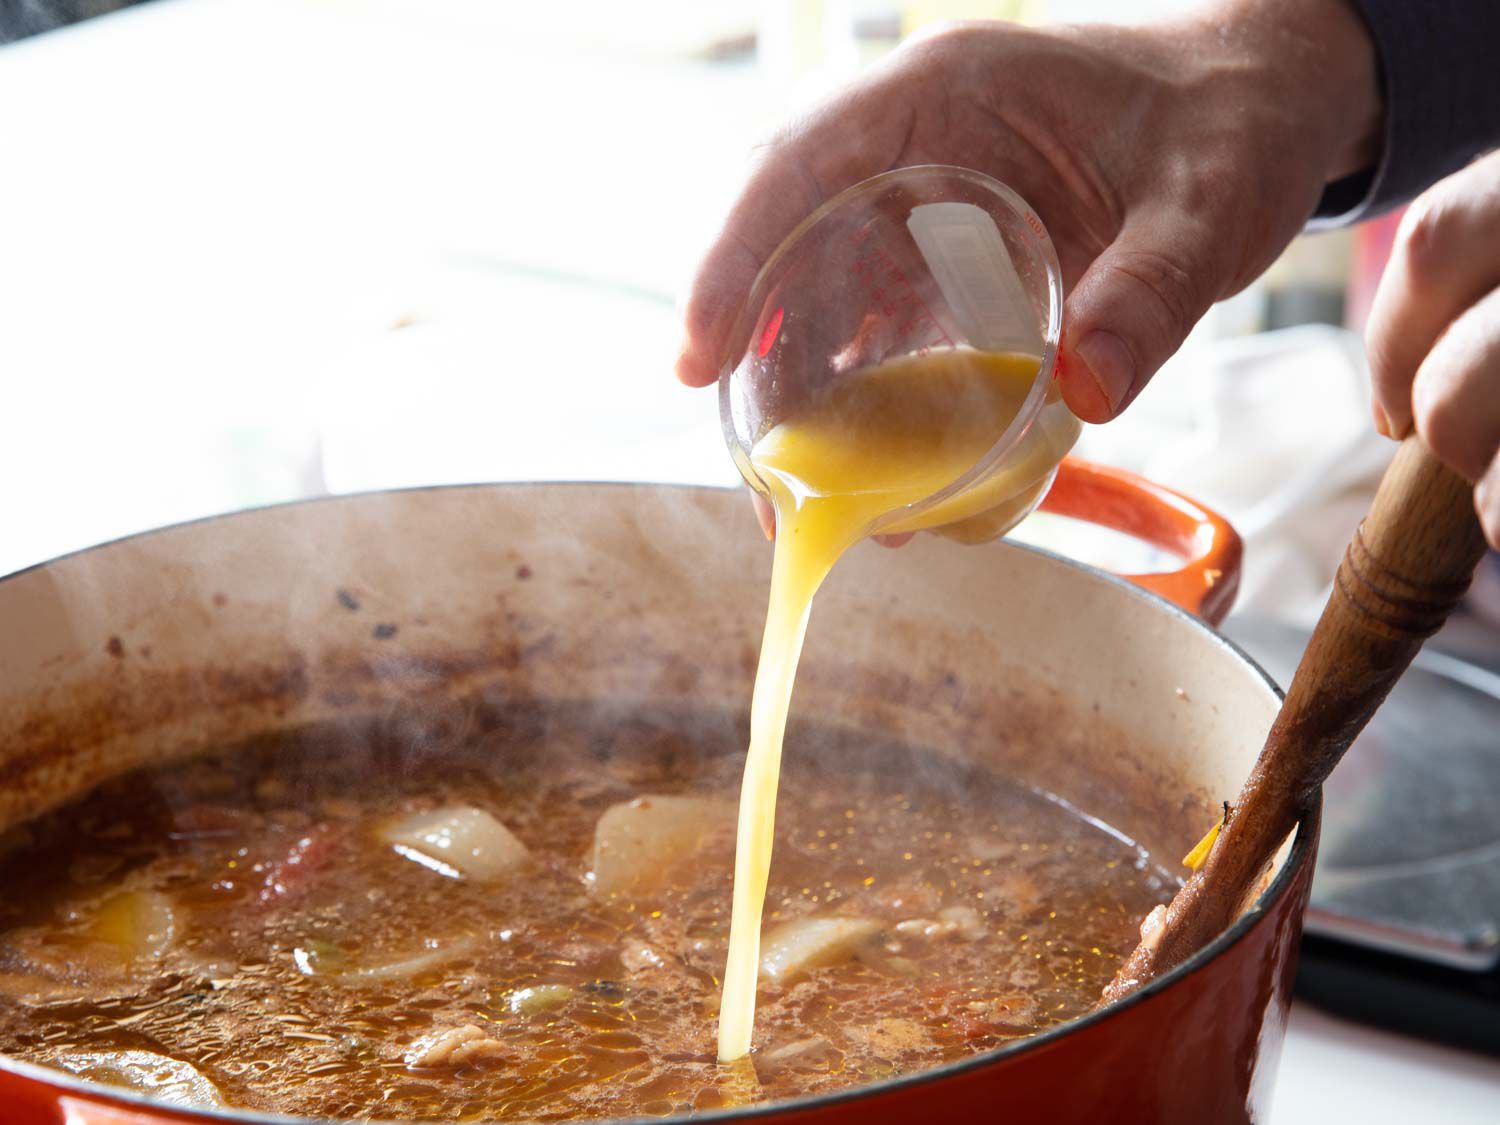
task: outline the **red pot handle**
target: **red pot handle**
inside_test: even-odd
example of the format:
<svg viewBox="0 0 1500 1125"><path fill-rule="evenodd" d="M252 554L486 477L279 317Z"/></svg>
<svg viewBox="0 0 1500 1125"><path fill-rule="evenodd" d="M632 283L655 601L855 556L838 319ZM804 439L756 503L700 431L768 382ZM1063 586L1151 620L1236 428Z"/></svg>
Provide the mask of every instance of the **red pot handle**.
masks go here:
<svg viewBox="0 0 1500 1125"><path fill-rule="evenodd" d="M1171 572L1121 575L1128 580L1217 625L1228 614L1239 585L1243 553L1242 540L1224 518L1179 493L1127 471L1066 457L1040 510L1081 520L1122 532L1185 559L1182 568Z"/></svg>

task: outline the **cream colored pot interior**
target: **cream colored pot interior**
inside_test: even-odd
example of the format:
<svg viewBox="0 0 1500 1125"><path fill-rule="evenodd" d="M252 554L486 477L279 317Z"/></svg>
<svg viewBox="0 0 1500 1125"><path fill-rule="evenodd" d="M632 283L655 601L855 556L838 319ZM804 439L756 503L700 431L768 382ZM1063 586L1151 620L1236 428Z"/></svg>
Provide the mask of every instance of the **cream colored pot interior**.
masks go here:
<svg viewBox="0 0 1500 1125"><path fill-rule="evenodd" d="M85 552L0 582L0 828L38 813L125 769L290 725L383 709L410 708L435 738L463 694L672 704L745 711L764 611L771 552L740 493L640 486L533 485L460 488L370 495L270 509L166 530ZM1239 788L1278 706L1261 675L1203 625L1121 583L1011 544L968 548L925 537L897 552L864 544L837 568L815 608L793 713L978 758L1076 803L1168 859L1182 854ZM788 754L818 752L793 736Z"/></svg>

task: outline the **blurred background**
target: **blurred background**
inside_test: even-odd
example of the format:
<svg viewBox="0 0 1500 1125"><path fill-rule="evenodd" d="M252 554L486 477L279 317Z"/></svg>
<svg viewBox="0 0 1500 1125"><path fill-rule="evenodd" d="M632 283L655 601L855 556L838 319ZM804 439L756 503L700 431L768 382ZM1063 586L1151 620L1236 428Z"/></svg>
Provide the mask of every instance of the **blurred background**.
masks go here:
<svg viewBox="0 0 1500 1125"><path fill-rule="evenodd" d="M675 384L676 299L735 190L757 139L931 21L955 18L1138 21L1185 9L1184 0L571 0L546 4L467 0L0 0L0 212L0 574L112 537L199 516L301 497L393 486L536 478L738 483L719 433L715 395ZM1123 420L1085 433L1080 452L1170 482L1228 514L1248 541L1241 611L1228 628L1284 680L1392 447L1372 432L1360 328L1397 219L1390 215L1358 228L1303 236L1248 292L1218 306ZM1356 752L1374 767L1352 791L1335 775L1300 987L1328 1008L1434 1039L1500 1051L1500 871L1493 811L1500 803L1499 569L1491 555L1465 615L1440 638L1444 651L1408 679ZM1495 1120L1500 1071L1492 1061L1341 1022L1299 1004L1286 1050L1276 1121ZM1338 842L1364 831L1423 844L1422 879L1398 884L1337 869ZM1152 564L1138 549L1037 516L1017 536L1117 568ZM1480 825L1449 848L1441 827ZM1391 820L1390 809L1416 809L1427 821Z"/></svg>
<svg viewBox="0 0 1500 1125"><path fill-rule="evenodd" d="M532 4L469 0L159 0L28 36L119 0L0 0L11 45L0 49L6 175L0 183L0 373L9 391L0 426L0 574L102 539L190 517L313 494L422 483L524 478L611 478L736 483L718 434L712 393L683 391L669 376L678 336L674 301L743 175L752 146L777 124L931 21L960 17L1137 21L1186 8L1182 0L658 0ZM1304 237L1252 291L1216 309L1174 366L1119 425L1088 433L1083 451L1193 490L1237 519L1254 545L1245 596L1293 614L1311 612L1387 450L1370 433L1357 345L1334 327L1269 341L1251 334L1295 325L1358 326L1377 264L1360 272L1362 242L1377 250L1390 225ZM1079 555L1099 554L1086 535L1042 520L1022 534ZM1275 367L1280 376L1245 381L1245 367Z"/></svg>

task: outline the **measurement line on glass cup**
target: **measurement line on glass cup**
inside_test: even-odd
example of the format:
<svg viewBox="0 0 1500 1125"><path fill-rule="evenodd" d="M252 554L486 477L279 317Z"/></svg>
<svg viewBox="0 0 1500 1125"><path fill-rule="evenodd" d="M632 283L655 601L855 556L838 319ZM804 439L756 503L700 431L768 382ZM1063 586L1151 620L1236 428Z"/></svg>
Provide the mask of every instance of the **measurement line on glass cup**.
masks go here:
<svg viewBox="0 0 1500 1125"><path fill-rule="evenodd" d="M905 271L894 261L883 247L877 245L859 254L849 268L857 283L869 292L872 306L886 321L894 321L898 315L905 314L894 326L896 332L904 337L930 325L946 347L954 347L953 341L926 303L913 287ZM916 354L926 354L931 344L916 350ZM860 234L855 235L855 246L864 241Z"/></svg>

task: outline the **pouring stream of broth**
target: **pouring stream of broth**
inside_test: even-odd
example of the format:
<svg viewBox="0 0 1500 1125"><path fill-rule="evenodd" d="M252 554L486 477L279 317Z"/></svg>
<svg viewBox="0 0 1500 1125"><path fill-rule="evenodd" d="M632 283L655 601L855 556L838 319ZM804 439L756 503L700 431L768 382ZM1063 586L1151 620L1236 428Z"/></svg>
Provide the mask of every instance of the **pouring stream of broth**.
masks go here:
<svg viewBox="0 0 1500 1125"><path fill-rule="evenodd" d="M720 1061L740 1059L750 1050L755 1010L762 914L770 867L782 743L798 660L814 594L839 557L886 515L938 492L973 467L1020 413L1041 362L1034 356L947 350L898 360L841 380L807 410L767 432L753 448L750 460L771 494L777 529L769 606L752 701L750 740L740 800L730 940L721 1001L718 1047ZM1030 456L924 515L928 525L966 517L1006 499L1022 510L1048 482L1054 465Z"/></svg>

